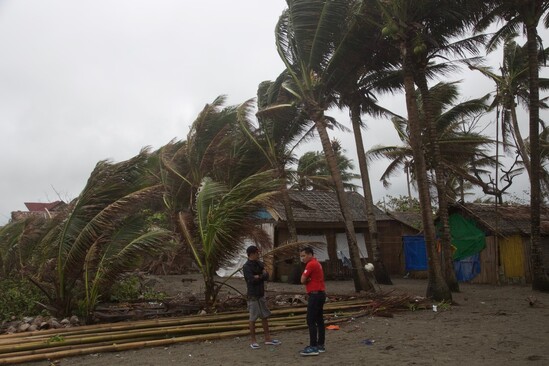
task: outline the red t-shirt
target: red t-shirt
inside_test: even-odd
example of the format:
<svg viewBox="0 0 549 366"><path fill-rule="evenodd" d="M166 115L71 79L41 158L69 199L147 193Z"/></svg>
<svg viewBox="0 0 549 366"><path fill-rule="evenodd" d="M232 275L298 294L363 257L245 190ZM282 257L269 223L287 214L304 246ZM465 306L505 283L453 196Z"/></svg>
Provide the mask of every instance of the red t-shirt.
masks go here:
<svg viewBox="0 0 549 366"><path fill-rule="evenodd" d="M321 265L315 257L313 257L307 263L304 271L302 275L311 278L306 284L306 289L307 293L314 291L325 291L325 286L323 270Z"/></svg>

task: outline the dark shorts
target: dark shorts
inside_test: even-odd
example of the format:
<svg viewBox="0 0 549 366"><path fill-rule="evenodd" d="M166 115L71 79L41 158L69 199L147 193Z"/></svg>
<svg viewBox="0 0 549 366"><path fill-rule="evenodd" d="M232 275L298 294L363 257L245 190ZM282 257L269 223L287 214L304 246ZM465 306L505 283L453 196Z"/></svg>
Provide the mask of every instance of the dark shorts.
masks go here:
<svg viewBox="0 0 549 366"><path fill-rule="evenodd" d="M267 307L266 301L265 297L254 299L248 299L249 321L255 321L259 318L263 319L268 318L271 314L270 310Z"/></svg>

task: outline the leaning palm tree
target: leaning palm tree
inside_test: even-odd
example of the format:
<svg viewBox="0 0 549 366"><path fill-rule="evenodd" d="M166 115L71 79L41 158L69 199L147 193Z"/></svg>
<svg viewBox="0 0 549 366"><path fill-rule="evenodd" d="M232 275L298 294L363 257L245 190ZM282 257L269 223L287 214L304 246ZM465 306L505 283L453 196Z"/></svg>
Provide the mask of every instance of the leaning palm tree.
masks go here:
<svg viewBox="0 0 549 366"><path fill-rule="evenodd" d="M488 46L488 51L493 49L511 34L515 34L522 30L527 39L528 62L529 98L528 102L529 110L530 165L531 172L530 181L531 241L532 289L546 292L549 291L549 277L544 268L540 234L541 176L540 149L540 120L539 111L540 107L539 86L539 64L538 60L540 39L537 28L542 18L545 26L549 28L549 0L526 0L522 1L510 0L493 0L487 2L491 7L489 13L476 25L479 30L485 29L496 21L504 21L503 26L496 32Z"/></svg>
<svg viewBox="0 0 549 366"><path fill-rule="evenodd" d="M289 242L298 242L297 234L291 202L287 186L289 178L287 172L287 167L295 162L294 151L301 143L312 137L314 129L311 123L291 102L296 98L281 86L288 76L286 72L282 72L274 82L268 81L262 82L258 89L258 96L257 129L251 131L246 127L251 125L244 115L242 119L242 128L263 154L273 170L277 172L278 177L282 179L281 189L282 200L288 219ZM273 106L279 106L279 108L270 108Z"/></svg>
<svg viewBox="0 0 549 366"><path fill-rule="evenodd" d="M223 107L224 98L220 97L211 104L206 105L194 122L185 142L172 142L163 148L162 157L162 176L165 192L164 200L178 231L180 238L191 250L192 255L203 276L205 284L205 298L207 309L213 309L219 288L214 281L215 271L236 254L244 238L251 238L264 245L268 245L266 233L254 224L253 215L268 193L280 187L280 181L271 172L258 174L269 164L254 142L243 132L252 130L251 126L242 126L247 120L241 116L249 109L249 103L234 107Z"/></svg>
<svg viewBox="0 0 549 366"><path fill-rule="evenodd" d="M255 214L277 193L280 186L280 181L273 178L273 171L267 171L249 176L230 189L222 183L213 181L209 176L204 178L196 196L196 203L194 207L195 215L179 213L178 217L180 227L186 241L192 249L193 256L204 278L205 286L205 297L207 309L212 309L215 305L219 288L215 283L214 276L217 269L231 261L235 254L242 246L244 239L252 239L257 243L266 248L271 245L270 239L263 229L256 224Z"/></svg>
<svg viewBox="0 0 549 366"><path fill-rule="evenodd" d="M290 80L284 87L297 97L299 107L314 123L322 144L323 149L334 183L344 222L353 269L353 275L356 290L374 290L362 267L356 236L349 206L343 187L341 176L327 130L330 122L324 114L333 102L331 86L338 81L333 79L345 61L345 47L341 47L345 42L348 31L353 25L352 1L306 0L288 0L288 7L281 16L275 31L277 50L286 67Z"/></svg>
<svg viewBox="0 0 549 366"><path fill-rule="evenodd" d="M417 67L414 57L414 52L417 47L415 41L419 36L424 23L429 22L426 17L440 13L447 4L440 4L426 0L412 2L404 0L393 1L389 2L378 0L372 3L380 17L369 17L369 21L379 26L383 34L400 53L404 88L410 135L410 140L414 158L416 177L421 207L422 218L429 264L429 281L427 289L427 296L440 300L451 300L451 292L444 279L440 261L436 248L435 228L434 226L426 162L424 154L425 148L422 135L425 122L421 120L417 103L416 92L414 85L416 81Z"/></svg>
<svg viewBox="0 0 549 366"><path fill-rule="evenodd" d="M58 213L51 221L49 230L43 237L37 247L34 259L41 267L40 271L32 276L31 280L46 294L50 303L49 309L59 315L70 315L78 301L82 300L87 316L99 298L100 294L108 290L109 286L128 270L138 267L142 256L148 254L153 254L167 248L170 244L171 232L162 229L147 231L142 212L151 202L161 198L162 187L156 179L149 174L148 160L151 155L144 149L140 154L126 161L114 164L104 160L97 164L81 194L62 212ZM81 293L85 293L85 299L79 297ZM78 285L84 283L84 290Z"/></svg>
<svg viewBox="0 0 549 366"><path fill-rule="evenodd" d="M24 272L29 271L29 266L33 256L33 252L43 236L48 230L48 219L40 216L30 216L22 219L12 221L0 228L0 279L14 277L22 276Z"/></svg>

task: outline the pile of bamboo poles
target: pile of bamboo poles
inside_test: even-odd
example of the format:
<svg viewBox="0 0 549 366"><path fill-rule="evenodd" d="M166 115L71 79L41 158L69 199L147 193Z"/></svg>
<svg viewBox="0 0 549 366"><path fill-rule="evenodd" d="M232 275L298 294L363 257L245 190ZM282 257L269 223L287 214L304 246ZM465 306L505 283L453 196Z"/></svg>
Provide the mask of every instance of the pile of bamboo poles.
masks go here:
<svg viewBox="0 0 549 366"><path fill-rule="evenodd" d="M201 315L117 323L91 325L72 328L56 329L4 335L0 336L0 365L13 364L50 359L53 360L73 356L104 352L114 352L147 347L172 345L177 343L210 340L248 335L248 312L241 312ZM395 310L405 308L410 299L405 296L394 296L383 300L357 299L325 304L326 325L348 321L352 318L373 314L377 311ZM306 306L273 310L269 322L272 332L306 328Z"/></svg>

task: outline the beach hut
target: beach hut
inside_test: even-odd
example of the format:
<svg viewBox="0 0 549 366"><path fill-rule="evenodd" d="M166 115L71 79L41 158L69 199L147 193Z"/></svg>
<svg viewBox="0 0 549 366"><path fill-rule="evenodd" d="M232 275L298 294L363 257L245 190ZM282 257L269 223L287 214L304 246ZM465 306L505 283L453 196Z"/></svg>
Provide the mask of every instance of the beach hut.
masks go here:
<svg viewBox="0 0 549 366"><path fill-rule="evenodd" d="M299 240L320 242L327 243L317 250L315 254L323 266L326 278L331 279L347 278L351 276L348 246L342 218L336 193L332 191L289 191L290 199ZM384 264L390 274L402 274L404 267L401 237L405 234L416 234L418 230L392 217L375 206L375 214L378 230L378 235L381 254ZM370 261L372 252L365 206L364 197L356 192L346 192L350 207L360 252L363 263ZM272 220L274 245L278 246L288 242L289 237L286 212L281 202L277 201L266 209ZM277 261L274 265L277 279L283 281L294 282L301 270L299 263L294 258Z"/></svg>
<svg viewBox="0 0 549 366"><path fill-rule="evenodd" d="M449 207L450 226L456 273L459 279L475 283L486 283L490 284L507 283L531 283L530 258L530 207L525 205L501 205L497 207L493 204L456 203ZM541 237L545 269L549 266L549 208L541 207Z"/></svg>

